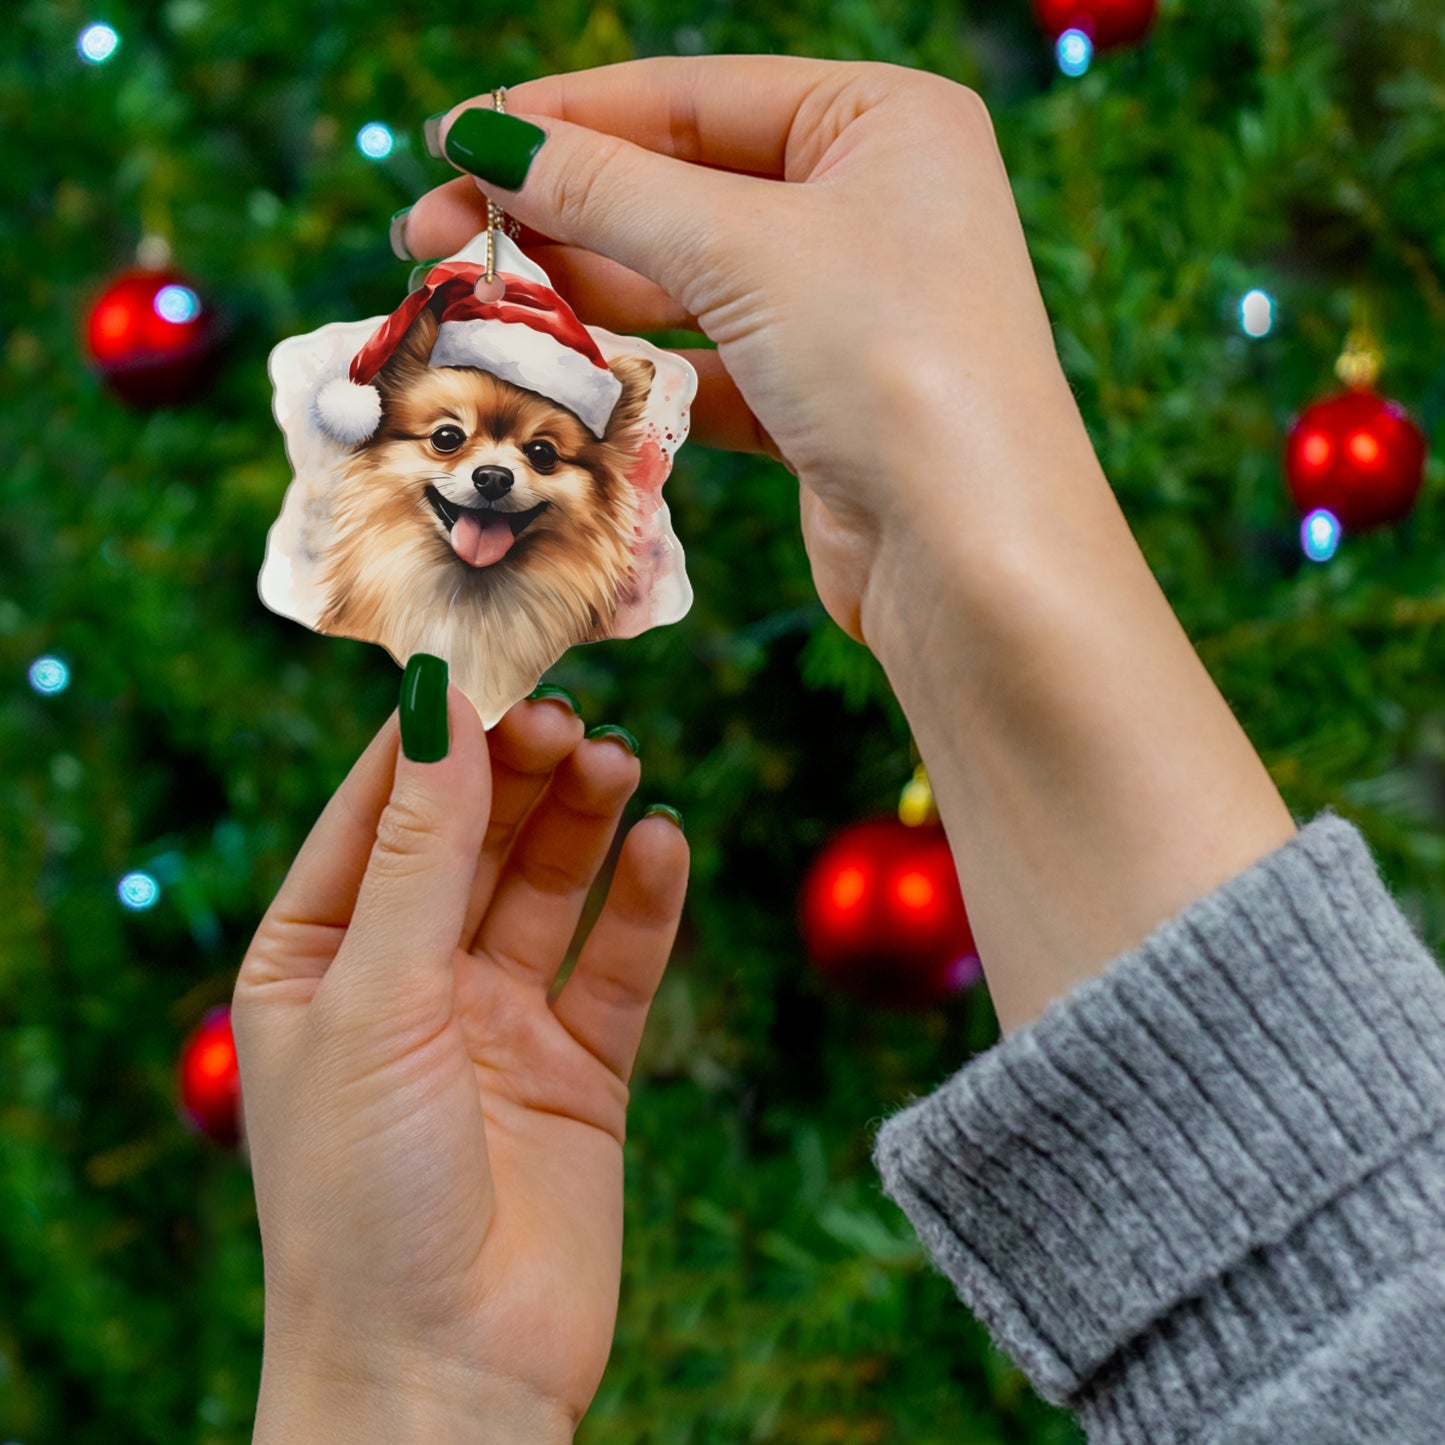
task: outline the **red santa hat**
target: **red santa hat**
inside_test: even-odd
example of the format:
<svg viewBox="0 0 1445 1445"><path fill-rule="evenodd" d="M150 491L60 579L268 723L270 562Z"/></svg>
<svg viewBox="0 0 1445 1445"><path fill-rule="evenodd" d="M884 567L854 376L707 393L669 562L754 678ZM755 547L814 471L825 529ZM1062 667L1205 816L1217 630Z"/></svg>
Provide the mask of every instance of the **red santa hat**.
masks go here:
<svg viewBox="0 0 1445 1445"><path fill-rule="evenodd" d="M437 334L429 359L429 366L474 367L547 398L573 412L600 440L621 391L621 383L609 368L592 337L562 298L549 287L521 276L497 272L505 293L495 301L479 301L475 287L485 274L483 266L468 262L445 262L431 269L426 282L382 323L352 360L348 378L336 376L322 385L314 398L313 417L324 434L341 444L354 445L373 437L381 417L381 395L372 383L419 315L439 295L445 299Z"/></svg>

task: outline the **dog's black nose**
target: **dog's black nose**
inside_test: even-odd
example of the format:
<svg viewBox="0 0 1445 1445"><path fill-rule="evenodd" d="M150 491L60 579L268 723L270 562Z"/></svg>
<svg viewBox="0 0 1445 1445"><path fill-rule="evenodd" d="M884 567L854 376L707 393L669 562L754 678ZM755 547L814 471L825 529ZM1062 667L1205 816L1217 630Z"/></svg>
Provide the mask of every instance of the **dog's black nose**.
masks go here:
<svg viewBox="0 0 1445 1445"><path fill-rule="evenodd" d="M512 471L504 467L496 466L479 466L472 472L472 479L475 487L486 501L494 501L499 499L511 490L514 482Z"/></svg>

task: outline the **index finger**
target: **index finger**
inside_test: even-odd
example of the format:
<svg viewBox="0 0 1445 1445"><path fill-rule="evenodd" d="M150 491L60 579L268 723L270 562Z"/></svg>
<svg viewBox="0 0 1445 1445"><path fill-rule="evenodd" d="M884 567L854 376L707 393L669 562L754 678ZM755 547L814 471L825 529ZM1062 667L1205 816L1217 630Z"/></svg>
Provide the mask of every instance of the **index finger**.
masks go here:
<svg viewBox="0 0 1445 1445"><path fill-rule="evenodd" d="M763 55L647 58L524 82L506 90L508 112L558 119L626 140L653 152L712 167L775 179L789 176L790 145L804 137L798 123L810 100L829 99L858 72L855 65L795 57ZM490 104L488 97L478 97L455 108L442 123L443 134L457 113L474 104Z"/></svg>

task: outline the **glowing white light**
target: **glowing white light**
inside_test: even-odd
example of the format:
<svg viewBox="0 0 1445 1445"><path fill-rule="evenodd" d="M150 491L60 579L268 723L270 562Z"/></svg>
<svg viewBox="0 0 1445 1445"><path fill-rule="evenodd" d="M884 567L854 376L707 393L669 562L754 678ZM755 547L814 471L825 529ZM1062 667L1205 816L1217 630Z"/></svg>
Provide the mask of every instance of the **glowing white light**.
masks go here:
<svg viewBox="0 0 1445 1445"><path fill-rule="evenodd" d="M1082 76L1090 67L1094 47L1088 35L1080 29L1068 29L1059 36L1056 45L1056 57L1061 71L1066 75L1072 77Z"/></svg>
<svg viewBox="0 0 1445 1445"><path fill-rule="evenodd" d="M143 911L153 906L158 900L161 892L159 883L150 875L144 872L134 871L124 876L118 886L117 892L121 903L127 908L133 911Z"/></svg>
<svg viewBox="0 0 1445 1445"><path fill-rule="evenodd" d="M384 123L372 122L362 127L356 138L357 147L369 158L376 160L384 159L392 152L395 143L392 131Z"/></svg>
<svg viewBox="0 0 1445 1445"><path fill-rule="evenodd" d="M176 284L163 286L156 294L153 304L155 312L165 321L176 324L183 324L192 320L199 315L202 308L200 300L196 293L188 287Z"/></svg>
<svg viewBox="0 0 1445 1445"><path fill-rule="evenodd" d="M1270 333L1274 320L1274 302L1271 296L1262 290L1254 289L1244 295L1240 303L1239 311L1241 328L1248 336L1260 338Z"/></svg>
<svg viewBox="0 0 1445 1445"><path fill-rule="evenodd" d="M1306 515L1301 527L1301 545L1306 556L1314 562L1325 562L1334 556L1339 544L1342 532L1341 525L1336 517L1326 509L1319 508Z"/></svg>
<svg viewBox="0 0 1445 1445"><path fill-rule="evenodd" d="M70 682L70 671L67 665L58 658L46 656L38 659L31 665L28 675L30 684L35 691L44 695L54 695L64 691Z"/></svg>
<svg viewBox="0 0 1445 1445"><path fill-rule="evenodd" d="M119 45L119 35L110 25L102 23L96 23L88 26L82 31L77 41L77 49L81 57L87 62L97 65L102 64L113 56Z"/></svg>

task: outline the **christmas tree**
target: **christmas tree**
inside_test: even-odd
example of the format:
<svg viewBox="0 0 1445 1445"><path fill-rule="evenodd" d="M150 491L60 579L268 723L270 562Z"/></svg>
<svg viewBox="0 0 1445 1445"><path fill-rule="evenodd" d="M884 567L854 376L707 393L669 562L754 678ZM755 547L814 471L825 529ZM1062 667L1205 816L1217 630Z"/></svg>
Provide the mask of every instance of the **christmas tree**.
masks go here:
<svg viewBox="0 0 1445 1445"><path fill-rule="evenodd" d="M1357 533L1318 518L1304 532L1283 471L1291 418L1332 391L1347 338L1383 363L1375 384L1432 439L1445 403L1445 134L1439 124L1445 36L1429 0L1165 2L1144 39L1094 47L1087 8L1046 30L1022 0L842 0L480 4L171 0L158 4L21 0L0 39L4 163L0 569L0 1437L35 1445L233 1445L248 1439L260 1367L263 1274L245 1162L187 1129L176 1109L181 1040L229 993L249 936L324 801L395 703L400 672L377 646L319 637L262 607L255 580L290 471L271 413L266 354L283 337L392 309L408 277L387 246L387 217L451 174L421 146L421 119L501 83L646 55L773 51L920 66L976 88L989 103L1067 371L1107 472L1153 570L1298 818L1331 806L1363 828L1404 908L1433 948L1445 941L1445 601L1438 457L1406 519ZM796 921L799 887L817 851L850 821L891 811L914 763L906 724L875 661L828 622L809 584L792 479L769 462L686 447L667 487L697 601L678 625L571 651L548 676L580 697L587 721L624 723L640 740L645 782L629 816L658 799L682 809L695 852L688 914L633 1077L622 1310L609 1372L578 1439L632 1445L1067 1442L1079 1436L991 1346L880 1189L867 1154L880 1117L937 1085L998 1035L981 988L915 1013L844 996L808 963ZM153 308L195 344L173 396L156 379L96 370L98 299L139 254L174 289Z"/></svg>

